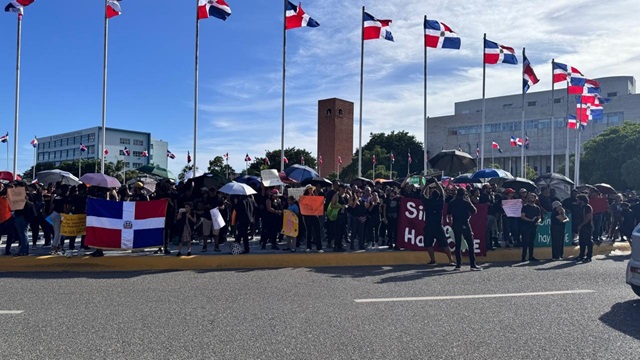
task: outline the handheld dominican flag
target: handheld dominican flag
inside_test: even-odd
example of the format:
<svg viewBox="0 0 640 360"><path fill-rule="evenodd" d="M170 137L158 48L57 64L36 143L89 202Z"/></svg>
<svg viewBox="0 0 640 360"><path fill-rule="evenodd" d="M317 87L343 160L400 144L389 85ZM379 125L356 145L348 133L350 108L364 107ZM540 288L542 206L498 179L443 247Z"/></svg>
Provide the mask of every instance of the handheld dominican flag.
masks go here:
<svg viewBox="0 0 640 360"><path fill-rule="evenodd" d="M567 127L570 129L577 129L577 121L575 116L570 114L569 114L567 118Z"/></svg>
<svg viewBox="0 0 640 360"><path fill-rule="evenodd" d="M512 47L501 45L491 41L484 39L484 62L487 64L497 64L499 63L514 64L514 65L518 63L515 51Z"/></svg>
<svg viewBox="0 0 640 360"><path fill-rule="evenodd" d="M143 157L148 157L148 153L145 149L144 152L143 150L140 156Z"/></svg>
<svg viewBox="0 0 640 360"><path fill-rule="evenodd" d="M288 159L285 155L283 159L283 160L285 164L288 164Z"/></svg>
<svg viewBox="0 0 640 360"><path fill-rule="evenodd" d="M243 161L248 162L252 161L251 157L248 155L248 152L245 157L245 160Z"/></svg>
<svg viewBox="0 0 640 360"><path fill-rule="evenodd" d="M33 136L35 137L31 140L30 144L31 144L33 148L36 148L38 146L38 142L37 137Z"/></svg>
<svg viewBox="0 0 640 360"><path fill-rule="evenodd" d="M107 0L106 11L106 15L107 19L110 19L116 16L121 15L121 8L119 2L122 0L109 0L108 2Z"/></svg>
<svg viewBox="0 0 640 360"><path fill-rule="evenodd" d="M231 15L231 10L228 4L223 0L199 0L198 12L197 16L198 20L213 17L220 19L224 21Z"/></svg>
<svg viewBox="0 0 640 360"><path fill-rule="evenodd" d="M4 135L0 136L0 142L3 143L7 143L9 138L8 132Z"/></svg>
<svg viewBox="0 0 640 360"><path fill-rule="evenodd" d="M108 155L109 152L108 149L104 149L104 155Z"/></svg>
<svg viewBox="0 0 640 360"><path fill-rule="evenodd" d="M373 154L372 159L373 165L376 165L376 156L374 155Z"/></svg>
<svg viewBox="0 0 640 360"><path fill-rule="evenodd" d="M79 150L82 152L88 151L87 150L87 149L85 145L81 143Z"/></svg>
<svg viewBox="0 0 640 360"><path fill-rule="evenodd" d="M192 159L191 158L190 153L188 150L187 159L187 163L190 163Z"/></svg>
<svg viewBox="0 0 640 360"><path fill-rule="evenodd" d="M410 152L408 152L408 163L411 164L412 162L412 157Z"/></svg>
<svg viewBox="0 0 640 360"><path fill-rule="evenodd" d="M92 247L110 249L132 249L163 246L164 241L164 235L165 219L168 199L133 202L119 202L89 198L87 202L86 221L86 244Z"/></svg>
<svg viewBox="0 0 640 360"><path fill-rule="evenodd" d="M341 156L338 156L338 162L340 165L343 164Z"/></svg>
<svg viewBox="0 0 640 360"><path fill-rule="evenodd" d="M363 39L366 40L383 39L391 41L394 41L391 31L389 27L393 20L379 20L374 17L368 13L364 11L363 32Z"/></svg>
<svg viewBox="0 0 640 360"><path fill-rule="evenodd" d="M291 1L287 1L286 6L286 19L285 26L286 30L302 27L318 27L320 24L304 12L301 6L301 3L297 6L292 3Z"/></svg>
<svg viewBox="0 0 640 360"><path fill-rule="evenodd" d="M499 153L502 153L503 152L500 147L498 143L494 141L492 143L492 147L493 149L497 149Z"/></svg>
<svg viewBox="0 0 640 360"><path fill-rule="evenodd" d="M539 82L539 78L536 75L526 55L523 55L523 89L525 93L529 90L530 86L537 84Z"/></svg>
<svg viewBox="0 0 640 360"><path fill-rule="evenodd" d="M575 80L572 78L569 83L568 89L568 93L573 95L588 94L600 94L601 90L599 82L594 80L588 79L579 78Z"/></svg>
<svg viewBox="0 0 640 360"><path fill-rule="evenodd" d="M436 20L430 20L426 19L424 23L425 35L425 47L438 48L460 49L461 45L461 40L455 32L447 25Z"/></svg>
<svg viewBox="0 0 640 360"><path fill-rule="evenodd" d="M175 154L174 154L168 150L167 151L167 158L174 159L175 159L176 155L175 157Z"/></svg>
<svg viewBox="0 0 640 360"><path fill-rule="evenodd" d="M318 160L319 164L322 165L323 165L323 159L321 155L319 155Z"/></svg>
<svg viewBox="0 0 640 360"><path fill-rule="evenodd" d="M391 163L395 163L395 158L392 152L390 156Z"/></svg>
<svg viewBox="0 0 640 360"><path fill-rule="evenodd" d="M577 69L571 66L562 63L554 62L553 65L553 82L555 83L565 81L569 81L573 76L580 77L584 77L584 75Z"/></svg>
<svg viewBox="0 0 640 360"><path fill-rule="evenodd" d="M12 12L17 13L21 16L24 12L24 7L27 6L31 5L36 0L14 0L7 4L4 9L5 12Z"/></svg>

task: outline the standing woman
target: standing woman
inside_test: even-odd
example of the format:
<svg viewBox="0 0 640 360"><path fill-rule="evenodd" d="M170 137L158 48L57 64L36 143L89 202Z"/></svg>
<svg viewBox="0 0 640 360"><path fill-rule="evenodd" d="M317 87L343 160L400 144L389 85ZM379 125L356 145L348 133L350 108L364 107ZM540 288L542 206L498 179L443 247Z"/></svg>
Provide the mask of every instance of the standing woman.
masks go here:
<svg viewBox="0 0 640 360"><path fill-rule="evenodd" d="M65 213L65 207L67 206L68 198L67 198L69 187L68 185L62 185L59 181L55 188L55 194L51 198L51 205L50 207L52 211L50 215L49 215L53 223L54 235L52 243L51 254L54 255L62 252L61 239L61 215Z"/></svg>
<svg viewBox="0 0 640 360"><path fill-rule="evenodd" d="M306 243L307 247L306 251L311 253L313 244L314 242L316 246L316 250L320 253L323 253L322 246L321 231L320 224L320 220L318 216L312 215L302 215L303 220L306 231L306 235L307 239ZM310 186L304 191L303 196L317 196L316 187Z"/></svg>
<svg viewBox="0 0 640 360"><path fill-rule="evenodd" d="M389 250L401 250L397 245L397 229L399 208L400 204L400 200L395 189L391 189L389 196L385 200L383 210L383 220L386 224L387 231L388 237L388 242Z"/></svg>
<svg viewBox="0 0 640 360"><path fill-rule="evenodd" d="M378 247L379 236L380 216L380 201L377 192L372 192L369 202L365 205L367 208L368 216L368 220L366 224L367 228L367 237L371 245L371 249L377 249Z"/></svg>
<svg viewBox="0 0 640 360"><path fill-rule="evenodd" d="M586 195L581 194L576 197L580 206L580 211L582 215L582 220L578 226L578 237L580 250L579 255L575 260L584 262L585 263L591 262L593 250L592 234L593 232L593 210Z"/></svg>
<svg viewBox="0 0 640 360"><path fill-rule="evenodd" d="M282 209L282 205L280 197L281 195L277 189L273 189L270 193L270 197L265 202L266 215L264 218L267 222L262 224L266 229L266 238L261 239L261 249L265 250L267 242L270 242L272 250L278 250L277 240L279 229L280 219L283 213Z"/></svg>
<svg viewBox="0 0 640 360"><path fill-rule="evenodd" d="M552 203L551 222L551 231L552 253L552 260L561 260L563 256L565 234L565 230L566 224L569 220L566 215L565 210L562 206L562 203L559 201L555 201Z"/></svg>

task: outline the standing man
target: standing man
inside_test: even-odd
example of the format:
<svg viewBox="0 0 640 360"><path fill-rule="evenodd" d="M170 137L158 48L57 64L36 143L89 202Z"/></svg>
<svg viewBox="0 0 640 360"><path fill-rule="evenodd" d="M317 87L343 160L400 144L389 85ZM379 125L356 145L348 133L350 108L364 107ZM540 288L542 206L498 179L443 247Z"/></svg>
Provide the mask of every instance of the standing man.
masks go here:
<svg viewBox="0 0 640 360"><path fill-rule="evenodd" d="M574 260L586 263L591 262L593 250L592 234L593 232L593 211L588 198L584 193L576 196L579 204L579 210L582 215L582 219L578 226L578 238L580 251L578 257Z"/></svg>
<svg viewBox="0 0 640 360"><path fill-rule="evenodd" d="M235 241L238 243L243 242L244 249L243 254L247 254L250 250L249 245L249 236L248 232L250 227L254 222L254 215L256 204L254 200L249 196L243 196L238 199L235 207L236 213L237 232Z"/></svg>
<svg viewBox="0 0 640 360"><path fill-rule="evenodd" d="M450 264L453 264L453 261L450 248L445 234L442 225L444 201L444 190L440 183L434 178L430 178L426 180L426 185L423 190L422 197L421 197L425 213L424 238L424 245L429 254L430 260L429 265L436 265L434 250L436 242L440 248L446 252Z"/></svg>
<svg viewBox="0 0 640 360"><path fill-rule="evenodd" d="M470 270L477 271L483 270L475 264L475 251L472 232L469 220L471 216L477 212L477 210L470 200L464 188L459 188L456 192L456 197L448 204L447 215L454 231L455 242L456 248L455 247L456 265L455 270L461 270L462 237L464 237L468 247L470 263Z"/></svg>
<svg viewBox="0 0 640 360"><path fill-rule="evenodd" d="M537 226L541 221L541 210L535 203L537 196L533 193L529 193L526 198L526 202L523 206L521 212L521 224L522 246L522 252L521 261L525 263L527 255L527 248L528 251L529 262L536 262L539 260L534 257L534 246L537 234Z"/></svg>
<svg viewBox="0 0 640 360"><path fill-rule="evenodd" d="M561 201L555 201L551 204L553 209L551 215L551 232L552 254L552 260L561 260L563 256L565 233L565 225L569 220L566 215L565 210L562 206Z"/></svg>

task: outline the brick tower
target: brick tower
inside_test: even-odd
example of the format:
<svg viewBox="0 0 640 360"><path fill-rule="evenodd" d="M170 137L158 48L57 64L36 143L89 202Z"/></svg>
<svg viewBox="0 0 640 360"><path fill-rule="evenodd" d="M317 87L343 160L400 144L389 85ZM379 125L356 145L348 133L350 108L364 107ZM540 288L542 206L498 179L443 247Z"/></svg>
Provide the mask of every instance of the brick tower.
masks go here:
<svg viewBox="0 0 640 360"><path fill-rule="evenodd" d="M319 172L321 176L326 177L332 172L338 172L338 157L340 156L342 160L340 167L340 171L350 164L353 156L354 105L352 102L336 98L318 100L318 155L322 156L323 164L319 166Z"/></svg>

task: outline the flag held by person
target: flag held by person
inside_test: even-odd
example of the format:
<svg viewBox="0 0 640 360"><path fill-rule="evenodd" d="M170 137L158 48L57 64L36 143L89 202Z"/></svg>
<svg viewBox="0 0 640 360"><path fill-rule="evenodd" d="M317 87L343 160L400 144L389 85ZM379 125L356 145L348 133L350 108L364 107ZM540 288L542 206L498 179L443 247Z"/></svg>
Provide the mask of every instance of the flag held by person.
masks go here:
<svg viewBox="0 0 640 360"><path fill-rule="evenodd" d="M530 87L538 83L540 79L536 75L532 67L530 62L527 57L523 53L523 87L524 93L527 93Z"/></svg>
<svg viewBox="0 0 640 360"><path fill-rule="evenodd" d="M133 249L162 246L164 242L164 235L165 219L167 208L167 199L133 202L119 202L89 198L87 202L86 233L86 245L93 247L107 249Z"/></svg>
<svg viewBox="0 0 640 360"><path fill-rule="evenodd" d="M24 11L24 7L31 5L36 0L14 0L7 4L4 9L5 12L9 12L18 13L19 15L23 15Z"/></svg>
<svg viewBox="0 0 640 360"><path fill-rule="evenodd" d="M121 8L119 2L122 0L109 0L108 2L107 0L106 11L106 15L107 19L110 19L117 16L121 15Z"/></svg>
<svg viewBox="0 0 640 360"><path fill-rule="evenodd" d="M369 40L382 39L390 41L394 41L393 36L390 29L390 25L392 22L392 20L381 20L377 19L369 13L364 12L363 33L363 40Z"/></svg>
<svg viewBox="0 0 640 360"><path fill-rule="evenodd" d="M205 19L210 17L214 17L220 19L224 21L231 15L231 10L228 4L223 0L199 0L198 12L197 16L198 20Z"/></svg>
<svg viewBox="0 0 640 360"><path fill-rule="evenodd" d="M425 47L436 48L461 49L461 40L456 32L452 30L449 26L436 20L430 20L426 19L424 22L425 36Z"/></svg>
<svg viewBox="0 0 640 360"><path fill-rule="evenodd" d="M518 63L514 48L498 44L494 42L484 39L484 62L487 64L496 64L500 63L513 64L518 64Z"/></svg>
<svg viewBox="0 0 640 360"><path fill-rule="evenodd" d="M301 6L301 3L297 6L290 1L286 1L286 17L285 26L286 30L302 27L318 27L320 24L315 20L305 13Z"/></svg>

